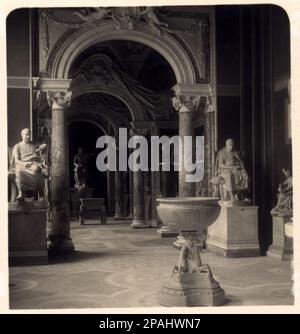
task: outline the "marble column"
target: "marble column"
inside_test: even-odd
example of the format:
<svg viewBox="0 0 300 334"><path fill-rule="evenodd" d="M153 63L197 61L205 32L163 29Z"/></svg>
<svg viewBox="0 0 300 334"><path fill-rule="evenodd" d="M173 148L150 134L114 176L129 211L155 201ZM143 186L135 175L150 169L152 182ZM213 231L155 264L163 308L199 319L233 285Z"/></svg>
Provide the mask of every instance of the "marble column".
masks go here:
<svg viewBox="0 0 300 334"><path fill-rule="evenodd" d="M129 171L129 191L130 195L129 200L129 211L128 215L126 219L131 220L133 219L134 204L133 197L134 196L133 191L133 172L131 171Z"/></svg>
<svg viewBox="0 0 300 334"><path fill-rule="evenodd" d="M215 157L215 117L215 113L209 101L210 97L208 99L204 113L204 154L204 174L202 192L202 196L214 196L215 189L213 189L213 185L210 181L214 175Z"/></svg>
<svg viewBox="0 0 300 334"><path fill-rule="evenodd" d="M140 170L136 171L133 171L133 221L131 225L132 228L147 228L148 226L145 220L145 201L144 178L144 172ZM145 136L148 130L140 129L135 129L131 131L131 136Z"/></svg>
<svg viewBox="0 0 300 334"><path fill-rule="evenodd" d="M123 173L124 172L116 170L118 171L115 171L115 214L113 218L116 219L124 219L123 214Z"/></svg>
<svg viewBox="0 0 300 334"><path fill-rule="evenodd" d="M139 170L140 171L133 172L133 190L134 194L133 205L133 221L131 225L132 228L141 228L148 227L148 226L145 221L145 209L144 188L144 183L143 172Z"/></svg>
<svg viewBox="0 0 300 334"><path fill-rule="evenodd" d="M67 117L66 110L67 104L70 100L71 96L71 92L62 91L52 92L48 92L48 100L52 106L52 125L51 170L51 198L52 220L51 232L49 238L51 242L49 246L49 254L57 255L74 252L74 246L70 237L70 220L69 185L69 154L68 150Z"/></svg>
<svg viewBox="0 0 300 334"><path fill-rule="evenodd" d="M182 167L179 173L179 197L191 197L195 196L195 182L186 182L186 177L189 173L185 167L188 160L189 162L192 156L194 158L193 146L185 149L184 146L184 136L190 136L194 137L194 130L193 118L194 112L197 108L200 100L200 96L188 95L178 95L172 99L173 105L179 113L179 135L182 141Z"/></svg>
<svg viewBox="0 0 300 334"><path fill-rule="evenodd" d="M107 171L107 199L108 215L112 216L115 211L115 178L114 171Z"/></svg>

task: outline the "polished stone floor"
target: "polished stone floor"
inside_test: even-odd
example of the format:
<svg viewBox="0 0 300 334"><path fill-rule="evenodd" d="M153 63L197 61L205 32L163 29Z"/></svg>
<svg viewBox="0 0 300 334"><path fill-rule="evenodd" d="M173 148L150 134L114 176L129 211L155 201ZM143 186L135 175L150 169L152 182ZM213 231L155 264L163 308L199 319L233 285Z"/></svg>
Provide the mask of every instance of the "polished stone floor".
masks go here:
<svg viewBox="0 0 300 334"><path fill-rule="evenodd" d="M72 222L71 233L76 249L75 254L60 260L52 260L49 265L14 267L10 267L10 309L47 309L145 307L158 307L157 296L163 280L169 276L177 259L178 251L170 245L174 239L167 238L161 239L155 229L144 229L134 230L129 227L129 221L113 221L109 220L107 225L90 225L80 226L78 222ZM203 250L203 263L209 263L216 279L226 291L227 301L225 305L239 306L246 305L293 305L290 263L266 257L231 259L225 258Z"/></svg>

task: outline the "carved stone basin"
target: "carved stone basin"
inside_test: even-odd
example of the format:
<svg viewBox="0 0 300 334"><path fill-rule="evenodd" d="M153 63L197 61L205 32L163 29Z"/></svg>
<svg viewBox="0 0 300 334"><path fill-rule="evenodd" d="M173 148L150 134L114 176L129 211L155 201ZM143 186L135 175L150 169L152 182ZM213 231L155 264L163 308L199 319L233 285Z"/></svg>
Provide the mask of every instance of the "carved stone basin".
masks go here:
<svg viewBox="0 0 300 334"><path fill-rule="evenodd" d="M168 198L157 198L158 204L157 211L159 216L164 225L166 225L172 230L176 230L180 231L184 239L177 263L174 267L171 277L164 283L162 289L159 294L159 303L166 306L211 306L220 305L225 302L225 293L213 276L210 268L207 264L203 265L200 254L200 246L199 239L203 230L214 222L218 217L220 213L219 199L210 197L172 197Z"/></svg>
<svg viewBox="0 0 300 334"><path fill-rule="evenodd" d="M158 198L157 201L159 203L157 210L159 216L164 225L167 225L171 230L188 231L193 231L202 230L213 223L218 217L220 213L220 207L218 204L219 198L205 197L170 197L168 198Z"/></svg>

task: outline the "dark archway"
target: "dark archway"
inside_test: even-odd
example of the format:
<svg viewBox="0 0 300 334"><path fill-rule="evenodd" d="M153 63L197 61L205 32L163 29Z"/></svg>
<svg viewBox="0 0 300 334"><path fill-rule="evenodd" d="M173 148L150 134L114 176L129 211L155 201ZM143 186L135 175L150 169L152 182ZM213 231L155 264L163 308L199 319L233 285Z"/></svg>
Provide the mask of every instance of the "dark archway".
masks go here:
<svg viewBox="0 0 300 334"><path fill-rule="evenodd" d="M87 121L77 121L69 124L69 149L70 163L69 167L70 171L70 186L74 188L74 165L73 163L75 154L76 154L78 147L82 147L84 151L88 154L88 160L87 167L86 182L88 187L93 188L93 197L101 197L106 198L107 194L106 177L106 173L99 171L96 166L96 159L99 149L96 149L96 142L99 137L105 135L102 129L95 124L91 122Z"/></svg>

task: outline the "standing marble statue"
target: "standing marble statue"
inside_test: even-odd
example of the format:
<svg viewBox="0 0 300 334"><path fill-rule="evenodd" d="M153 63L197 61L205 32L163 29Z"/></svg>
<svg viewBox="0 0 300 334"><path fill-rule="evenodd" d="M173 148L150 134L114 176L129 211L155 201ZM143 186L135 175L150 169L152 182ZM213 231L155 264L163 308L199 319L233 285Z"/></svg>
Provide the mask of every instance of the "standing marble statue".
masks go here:
<svg viewBox="0 0 300 334"><path fill-rule="evenodd" d="M15 176L15 182L17 189L17 200L21 200L25 197L27 192L35 193L37 190L40 201L45 198L45 180L49 175L49 169L43 156L43 152L47 149L47 145L43 144L39 146L30 141L30 130L26 128L21 131L22 141L18 143L13 147L11 164L9 174Z"/></svg>
<svg viewBox="0 0 300 334"><path fill-rule="evenodd" d="M226 146L220 150L217 155L216 162L216 176L210 181L214 184L219 185L220 194L222 201L240 201L240 192L248 189L248 175L245 169L245 165L239 152L233 150L234 145L234 141L230 138L226 140Z"/></svg>
<svg viewBox="0 0 300 334"><path fill-rule="evenodd" d="M291 174L289 170L283 168L282 171L286 179L281 183L279 185L278 189L277 202L276 206L272 209L271 214L276 214L282 216L293 216L293 189L292 178Z"/></svg>
<svg viewBox="0 0 300 334"><path fill-rule="evenodd" d="M88 157L80 146L78 149L77 153L74 157L74 164L75 168L74 169L75 189L80 189L85 187L86 183L86 177L87 161Z"/></svg>

